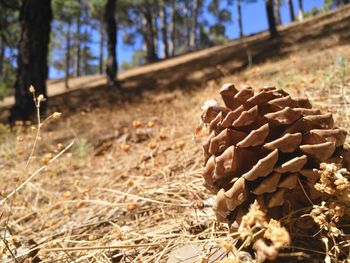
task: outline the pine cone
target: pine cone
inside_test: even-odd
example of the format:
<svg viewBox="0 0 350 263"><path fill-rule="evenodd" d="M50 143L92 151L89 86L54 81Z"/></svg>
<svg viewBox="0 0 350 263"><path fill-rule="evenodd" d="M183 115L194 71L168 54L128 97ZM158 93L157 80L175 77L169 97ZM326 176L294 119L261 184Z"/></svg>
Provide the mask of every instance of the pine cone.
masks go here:
<svg viewBox="0 0 350 263"><path fill-rule="evenodd" d="M339 163L344 167L349 167L349 151L344 145L346 134L345 130L335 127L331 113L322 114L318 109L313 109L308 99L293 99L285 91L271 87L264 88L256 92L251 88L245 88L238 91L233 84L226 84L219 90L226 107L213 106L204 111L202 115L202 121L209 125L209 137L204 145L205 167L203 174L206 188L217 195L215 209L219 221L226 222L232 222L238 220L247 210L253 201L257 200L261 207L272 217L280 217L294 209L309 206L311 202L322 198L321 194L314 189L313 185L319 177L317 170L321 162L332 162Z"/></svg>

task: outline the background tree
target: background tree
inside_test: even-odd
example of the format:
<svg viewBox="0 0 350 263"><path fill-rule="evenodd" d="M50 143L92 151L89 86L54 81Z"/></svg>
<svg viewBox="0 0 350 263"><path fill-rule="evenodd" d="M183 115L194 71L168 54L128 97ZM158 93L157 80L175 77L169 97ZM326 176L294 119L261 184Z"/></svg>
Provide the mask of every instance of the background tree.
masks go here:
<svg viewBox="0 0 350 263"><path fill-rule="evenodd" d="M244 35L243 28L243 24L242 20L243 18L242 13L242 9L241 7L243 3L253 3L257 1L258 0L236 0L237 12L237 21L239 32L239 36L241 39ZM229 0L228 3L230 5L232 5L233 1L234 0Z"/></svg>
<svg viewBox="0 0 350 263"><path fill-rule="evenodd" d="M175 56L175 52L176 48L175 43L175 26L177 9L175 0L170 0L170 13L169 30L169 52L170 56Z"/></svg>
<svg viewBox="0 0 350 263"><path fill-rule="evenodd" d="M272 37L276 37L278 34L277 30L276 25L274 14L274 7L273 0L265 0L266 11L267 15L269 28L270 36Z"/></svg>
<svg viewBox="0 0 350 263"><path fill-rule="evenodd" d="M161 25L162 44L162 57L165 58L169 58L169 49L168 34L168 30L167 26L168 24L166 2L164 1L162 1L159 12L160 19Z"/></svg>
<svg viewBox="0 0 350 263"><path fill-rule="evenodd" d="M29 120L35 112L35 105L32 96L29 91L30 84L34 86L36 90L36 95L42 94L46 98L46 80L48 76L48 63L47 63L52 15L51 8L51 0L45 0L41 1L33 0L23 0L20 9L20 14L19 18L21 29L18 51L18 67L15 86L15 103L11 110L10 119L11 122L19 119L24 120ZM44 113L46 108L46 101L40 108L42 113Z"/></svg>
<svg viewBox="0 0 350 263"><path fill-rule="evenodd" d="M0 14L1 12L0 21L0 100L10 93L10 89L7 87L11 87L15 81L16 75L16 66L14 62L16 59L16 51L18 40L20 30L18 20L18 16L20 4L13 1L11 6L5 6L0 3Z"/></svg>
<svg viewBox="0 0 350 263"><path fill-rule="evenodd" d="M154 22L154 16L156 13L155 9L157 8L156 3L157 5L156 1L145 1L145 3L140 5L138 5L137 9L142 15L142 22L143 28L142 32L147 55L146 59L148 63L154 62L158 60L157 49L155 39L157 35L157 34Z"/></svg>
<svg viewBox="0 0 350 263"><path fill-rule="evenodd" d="M98 63L99 74L103 74L104 70L104 58L105 38L105 29L103 15L105 3L105 0L92 0L87 2L90 17L96 21L99 37L99 48Z"/></svg>
<svg viewBox="0 0 350 263"><path fill-rule="evenodd" d="M107 50L108 50L106 66L106 73L108 82L111 86L116 84L117 67L117 56L116 52L117 38L117 22L115 16L117 0L107 0L105 7L104 14L104 18L107 36Z"/></svg>
<svg viewBox="0 0 350 263"><path fill-rule="evenodd" d="M211 44L211 45L215 45L220 44L228 40L228 38L226 35L226 24L231 21L231 13L228 7L224 6L223 8L222 4L223 2L218 0L214 0L212 1L211 1L208 7L208 11L213 15L215 20L213 24L209 25L209 37Z"/></svg>
<svg viewBox="0 0 350 263"><path fill-rule="evenodd" d="M237 4L237 19L239 30L239 35L241 39L244 35L243 31L242 16L241 4L241 0L236 0Z"/></svg>
<svg viewBox="0 0 350 263"><path fill-rule="evenodd" d="M281 8L281 0L274 0L274 14L276 25L280 25L282 21L281 20L280 10Z"/></svg>
<svg viewBox="0 0 350 263"><path fill-rule="evenodd" d="M52 65L65 72L65 85L68 90L69 87L69 79L74 68L73 58L74 52L73 48L74 46L73 40L74 36L73 26L73 22L80 23L81 9L81 5L79 1L75 0L52 0L52 6L55 22L54 20L53 27L52 38L56 40L52 44L52 49L57 49L61 51L61 56L51 56ZM79 48L75 48L80 52L80 42L79 44ZM75 27L80 30L79 26ZM65 40L62 39L62 35L63 36ZM62 46L62 42L65 44Z"/></svg>
<svg viewBox="0 0 350 263"><path fill-rule="evenodd" d="M298 17L299 21L302 21L304 17L304 11L303 4L303 0L298 0L299 8Z"/></svg>
<svg viewBox="0 0 350 263"><path fill-rule="evenodd" d="M295 20L295 16L293 2L292 0L288 0L288 4L290 16L291 21L294 21Z"/></svg>

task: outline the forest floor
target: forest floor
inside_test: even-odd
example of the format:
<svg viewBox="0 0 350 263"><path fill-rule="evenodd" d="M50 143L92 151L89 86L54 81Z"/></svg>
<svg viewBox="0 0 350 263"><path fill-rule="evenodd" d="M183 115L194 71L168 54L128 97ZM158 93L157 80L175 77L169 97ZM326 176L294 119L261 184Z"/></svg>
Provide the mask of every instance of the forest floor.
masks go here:
<svg viewBox="0 0 350 263"><path fill-rule="evenodd" d="M237 236L237 232L230 232L226 224L217 223L212 207L215 198L204 188L201 174L203 167L202 144L206 136L197 130L200 123L201 107L206 100L215 99L220 102L218 90L225 83L235 83L238 87L250 85L255 88L272 85L285 90L295 96L307 96L314 106L333 113L336 124L350 131L350 111L349 107L350 83L350 43L321 49L314 48L267 60L263 63L252 65L239 72L224 74L219 78L191 86L186 89L179 88L123 94L117 100L99 104L96 108L82 105L77 111L63 110L64 114L59 119L57 115L42 121L40 126L20 123L11 131L6 125L0 125L0 169L1 173L0 194L0 262L12 262L15 256L19 262L39 262L96 262L212 262L224 259L232 253L230 246ZM279 261L286 261L323 262L327 250L322 246L309 252L308 246L296 246L292 244L286 251L281 253ZM236 253L249 262L250 258L241 247Z"/></svg>
<svg viewBox="0 0 350 263"><path fill-rule="evenodd" d="M34 144L37 126L24 126L19 124L12 133L6 126L1 126L1 196L6 198L14 189L19 188L13 199L9 198L5 203L1 201L0 223L7 228L0 231L15 255L28 255L28 248L44 262L165 262L170 258L170 262L206 262L199 259L210 258L211 262L225 255L225 242L232 240L236 233L229 233L227 226L216 222L212 208L213 198L203 186L201 175L203 160L201 145L205 137L196 131L200 121L201 105L208 99L219 99L218 89L224 83L233 82L238 86L249 85L256 88L271 84L284 89L296 96L306 95L315 106L334 113L336 123L350 131L348 102L350 89L350 44L318 51L297 53L288 57L268 61L217 81L210 81L199 87L190 90L150 91L116 106L110 105L103 108L85 110L63 116L57 120L53 118L43 123L30 163L27 162ZM285 253L280 256L295 260L301 257L309 263L307 248L291 248L295 253ZM11 257L2 242L0 253L3 262L11 262ZM176 257L190 257L189 261L178 261ZM318 252L321 258L326 254L322 249Z"/></svg>

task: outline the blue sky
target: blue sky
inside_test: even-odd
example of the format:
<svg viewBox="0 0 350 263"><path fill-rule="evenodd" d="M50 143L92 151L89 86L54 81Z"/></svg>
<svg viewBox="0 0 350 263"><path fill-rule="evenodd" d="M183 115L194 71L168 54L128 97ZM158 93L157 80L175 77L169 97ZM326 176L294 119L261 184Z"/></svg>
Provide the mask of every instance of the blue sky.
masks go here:
<svg viewBox="0 0 350 263"><path fill-rule="evenodd" d="M268 27L264 0L257 0L257 3L242 4L242 17L244 34L247 35L266 30ZM140 49L142 44L139 38L135 46L127 46L122 43L121 34L119 34L117 53L119 64L123 61L130 61L134 52L135 51ZM236 7L234 4L233 8L232 19L231 23L227 23L226 32L227 36L231 39L238 38L239 33L238 30L238 26L236 22L237 16ZM322 7L324 0L304 0L304 11L310 11L314 7ZM285 24L290 23L289 9L287 5L282 5L281 12L282 23ZM98 52L98 45L99 37L98 32L92 31L92 38L95 45L92 46L93 53L97 56ZM54 68L50 68L50 78L63 77L63 72L57 72ZM298 0L293 0L295 15L298 13ZM213 21L209 14L205 13L206 18L211 22Z"/></svg>

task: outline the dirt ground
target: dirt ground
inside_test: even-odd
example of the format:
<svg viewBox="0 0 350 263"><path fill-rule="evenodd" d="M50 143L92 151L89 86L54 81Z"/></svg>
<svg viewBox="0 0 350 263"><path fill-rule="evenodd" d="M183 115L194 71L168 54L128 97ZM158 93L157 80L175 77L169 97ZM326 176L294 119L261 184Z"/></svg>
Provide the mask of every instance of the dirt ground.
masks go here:
<svg viewBox="0 0 350 263"><path fill-rule="evenodd" d="M39 133L37 124L18 125L12 132L6 125L0 125L0 212L1 236L6 242L0 244L0 258L2 262L12 262L14 256L21 262L40 262L93 262L211 262L223 260L231 254L226 245L235 241L237 233L228 231L228 226L217 222L212 207L214 198L203 186L201 174L203 167L202 144L207 133L199 131L201 107L206 100L215 99L221 104L218 91L222 84L232 82L239 87L249 85L256 88L272 85L290 92L294 96L307 96L315 106L334 113L336 124L349 130L350 56L350 44L342 43L336 46L301 50L252 65L236 73L226 72L221 77L184 87L178 86L168 89L153 89L142 93L134 92L116 92L111 98L110 93L98 94L86 105L79 100L60 105L63 113L60 118L52 117L42 123ZM311 258L321 263L326 255L321 245L315 253L302 246L293 243L280 257L280 262L302 260L310 263ZM253 262L250 256L242 249L236 252L244 262ZM79 108L70 109L77 104L81 104ZM8 248L13 252L11 257Z"/></svg>

